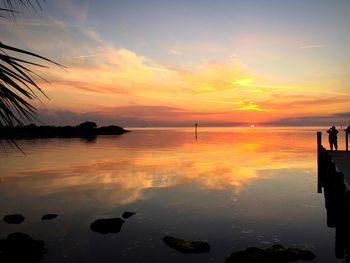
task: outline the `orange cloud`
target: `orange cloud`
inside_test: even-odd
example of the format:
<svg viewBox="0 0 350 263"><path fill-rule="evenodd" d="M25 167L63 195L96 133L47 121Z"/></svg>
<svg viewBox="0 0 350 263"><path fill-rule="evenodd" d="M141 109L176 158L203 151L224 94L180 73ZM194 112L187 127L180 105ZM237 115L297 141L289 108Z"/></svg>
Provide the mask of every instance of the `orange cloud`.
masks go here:
<svg viewBox="0 0 350 263"><path fill-rule="evenodd" d="M253 78L243 78L245 79L240 79L236 81L232 82L232 84L241 86L245 86L249 85L255 81L255 79Z"/></svg>
<svg viewBox="0 0 350 263"><path fill-rule="evenodd" d="M261 112L265 111L269 111L271 110L264 109L257 105L253 103L249 102L250 103L247 103L243 105L236 109L239 111L263 111Z"/></svg>

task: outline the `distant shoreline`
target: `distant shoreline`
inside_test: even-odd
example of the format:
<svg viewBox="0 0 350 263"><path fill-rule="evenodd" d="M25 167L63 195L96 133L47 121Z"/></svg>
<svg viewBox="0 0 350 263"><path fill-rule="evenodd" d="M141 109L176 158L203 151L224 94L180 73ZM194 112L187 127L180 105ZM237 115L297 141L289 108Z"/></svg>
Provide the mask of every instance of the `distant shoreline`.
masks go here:
<svg viewBox="0 0 350 263"><path fill-rule="evenodd" d="M13 128L0 128L0 139L5 139L9 138L18 139L50 138L59 137L65 138L80 137L94 137L100 135L120 135L131 131L129 131L119 126L114 125L99 127L93 122L85 122L75 126L38 126L34 124L30 124L25 126L17 126Z"/></svg>

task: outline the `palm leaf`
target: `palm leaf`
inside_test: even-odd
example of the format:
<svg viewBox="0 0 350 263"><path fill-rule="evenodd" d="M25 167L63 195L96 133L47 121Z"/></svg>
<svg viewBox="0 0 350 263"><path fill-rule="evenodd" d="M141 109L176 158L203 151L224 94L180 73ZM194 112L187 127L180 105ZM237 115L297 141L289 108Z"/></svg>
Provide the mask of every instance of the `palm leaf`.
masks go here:
<svg viewBox="0 0 350 263"><path fill-rule="evenodd" d="M53 64L64 69L64 66L52 60L45 57L29 51L5 44L0 41L0 133L3 133L2 137L6 139L10 144L19 148L13 139L11 131L17 126L22 126L36 119L36 108L31 104L35 100L41 100L36 93L36 90L48 98L36 82L38 78L46 80L34 72L34 68L48 68L48 66L41 63L46 63ZM20 13L22 9L33 10L42 9L38 0L2 0L2 6L0 6L0 18L6 17L14 20L16 14ZM39 63L35 62L38 60L42 62Z"/></svg>
<svg viewBox="0 0 350 263"><path fill-rule="evenodd" d="M37 0L31 1L33 0L2 0L2 6L0 9L0 17L6 17L10 19L15 20L15 15L21 13L21 10L25 9L26 10L32 10L37 11L38 9L40 10L42 9L39 1ZM5 13L5 15L2 14Z"/></svg>

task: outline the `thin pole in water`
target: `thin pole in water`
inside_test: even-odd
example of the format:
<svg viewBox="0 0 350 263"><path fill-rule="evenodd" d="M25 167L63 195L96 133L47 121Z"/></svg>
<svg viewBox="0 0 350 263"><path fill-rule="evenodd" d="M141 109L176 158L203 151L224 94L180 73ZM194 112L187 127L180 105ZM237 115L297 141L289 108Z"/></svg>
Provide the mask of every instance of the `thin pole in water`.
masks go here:
<svg viewBox="0 0 350 263"><path fill-rule="evenodd" d="M196 122L195 124L195 138L197 141L197 126L198 126Z"/></svg>

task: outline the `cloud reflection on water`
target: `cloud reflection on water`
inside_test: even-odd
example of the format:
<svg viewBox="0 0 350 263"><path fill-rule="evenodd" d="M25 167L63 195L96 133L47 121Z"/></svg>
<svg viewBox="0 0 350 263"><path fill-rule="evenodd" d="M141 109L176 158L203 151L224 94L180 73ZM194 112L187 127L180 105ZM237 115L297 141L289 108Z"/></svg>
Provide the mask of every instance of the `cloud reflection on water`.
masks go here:
<svg viewBox="0 0 350 263"><path fill-rule="evenodd" d="M25 157L25 163L18 166L10 165L5 165L3 184L8 185L7 194L11 196L16 196L18 192L41 196L60 194L63 199L65 193L86 198L97 206L101 205L108 206L130 203L144 198L144 189L157 188L176 187L192 183L201 189L212 190L226 190L231 191L233 196L238 196L243 187L255 180L264 179L268 173L262 173L263 170L290 169L298 169L307 170L314 169L313 146L312 135L298 134L294 131L262 130L235 129L218 132L202 131L198 141L193 140L193 134L191 130L161 131L137 131L114 141L107 137L100 138L94 146L84 144L78 140L69 142L69 151L63 146L55 147L56 144L64 144L64 139L41 141L35 154L17 158L19 162ZM164 140L164 136L169 136L170 140Z"/></svg>

